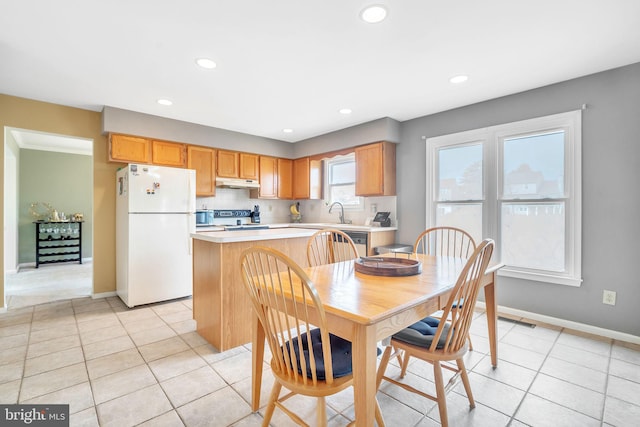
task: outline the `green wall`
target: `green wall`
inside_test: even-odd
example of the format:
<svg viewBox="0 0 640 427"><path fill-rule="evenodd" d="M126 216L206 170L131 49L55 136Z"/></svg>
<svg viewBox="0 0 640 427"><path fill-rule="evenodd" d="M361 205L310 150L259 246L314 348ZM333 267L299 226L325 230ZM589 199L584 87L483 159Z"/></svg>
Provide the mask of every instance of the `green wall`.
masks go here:
<svg viewBox="0 0 640 427"><path fill-rule="evenodd" d="M93 183L91 178L93 166L92 156L36 150L22 149L20 153L19 170L19 263L35 262L35 228L32 223L34 219L29 212L30 205L35 202L46 202L59 212L63 212L68 216L73 213L84 213L82 244L82 258L92 257L92 199Z"/></svg>

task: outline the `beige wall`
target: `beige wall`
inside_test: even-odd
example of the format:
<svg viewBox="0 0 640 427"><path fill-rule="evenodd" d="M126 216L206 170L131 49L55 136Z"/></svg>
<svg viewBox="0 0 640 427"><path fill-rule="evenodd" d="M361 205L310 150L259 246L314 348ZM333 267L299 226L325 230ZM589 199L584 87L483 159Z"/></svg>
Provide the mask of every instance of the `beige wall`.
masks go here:
<svg viewBox="0 0 640 427"><path fill-rule="evenodd" d="M0 94L0 136L2 143L0 167L1 171L0 200L4 216L4 127L11 127L93 139L93 183L94 242L93 249L93 285L95 294L115 291L116 284L115 277L115 172L121 164L107 162L108 156L108 145L106 136L101 134L101 113L19 98ZM4 248L0 246L0 264L4 272ZM0 295L4 295L4 274L0 282ZM4 242L4 230L0 232Z"/></svg>

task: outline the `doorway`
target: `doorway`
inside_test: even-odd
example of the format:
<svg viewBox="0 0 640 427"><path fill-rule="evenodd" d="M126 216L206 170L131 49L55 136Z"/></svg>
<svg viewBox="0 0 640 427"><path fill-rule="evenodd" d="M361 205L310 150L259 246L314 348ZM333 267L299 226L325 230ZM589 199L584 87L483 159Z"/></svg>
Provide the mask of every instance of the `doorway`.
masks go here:
<svg viewBox="0 0 640 427"><path fill-rule="evenodd" d="M4 293L5 308L11 309L64 299L91 296L93 292L92 244L93 174L93 140L7 127L5 131L5 160L4 177L5 191L4 206L5 252ZM77 262L52 263L35 268L36 232L34 221L45 218L53 210L68 218L75 213L82 213L84 219L83 226L81 264Z"/></svg>

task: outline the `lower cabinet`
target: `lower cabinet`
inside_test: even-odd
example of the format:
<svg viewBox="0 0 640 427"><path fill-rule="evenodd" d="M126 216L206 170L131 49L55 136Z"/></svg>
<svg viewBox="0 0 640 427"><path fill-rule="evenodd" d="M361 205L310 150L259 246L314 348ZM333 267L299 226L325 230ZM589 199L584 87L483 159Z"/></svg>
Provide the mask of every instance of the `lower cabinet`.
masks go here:
<svg viewBox="0 0 640 427"><path fill-rule="evenodd" d="M47 264L69 262L77 262L82 264L82 222L35 222L36 249L35 260L37 269L42 264Z"/></svg>

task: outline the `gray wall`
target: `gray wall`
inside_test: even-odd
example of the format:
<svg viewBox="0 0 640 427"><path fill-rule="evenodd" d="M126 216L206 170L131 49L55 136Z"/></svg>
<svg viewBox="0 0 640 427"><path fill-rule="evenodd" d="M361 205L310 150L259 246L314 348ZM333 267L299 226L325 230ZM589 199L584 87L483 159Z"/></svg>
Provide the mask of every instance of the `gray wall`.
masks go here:
<svg viewBox="0 0 640 427"><path fill-rule="evenodd" d="M64 212L67 216L72 213L83 213L85 221L82 226L82 258L92 257L92 205L93 183L91 179L93 167L92 156L36 150L22 149L20 153L19 180L19 263L35 262L35 227L33 223L34 218L30 214L29 209L32 202L46 202L59 212Z"/></svg>
<svg viewBox="0 0 640 427"><path fill-rule="evenodd" d="M110 107L105 107L102 116L102 126L103 132L120 133L211 147L254 153L286 158L292 158L293 154L292 144L286 142L191 123Z"/></svg>
<svg viewBox="0 0 640 427"><path fill-rule="evenodd" d="M640 63L629 66L433 115L423 117L402 123L401 143L397 148L397 173L399 224L399 240L410 242L425 226L425 166L426 146L423 138L578 109L585 103L588 108L583 112L582 205L582 276L584 280L580 288L500 277L498 291L498 304L505 306L640 336L640 282L636 268L638 251L640 199L637 186L640 181ZM617 291L617 302L615 306L602 305L602 289Z"/></svg>

